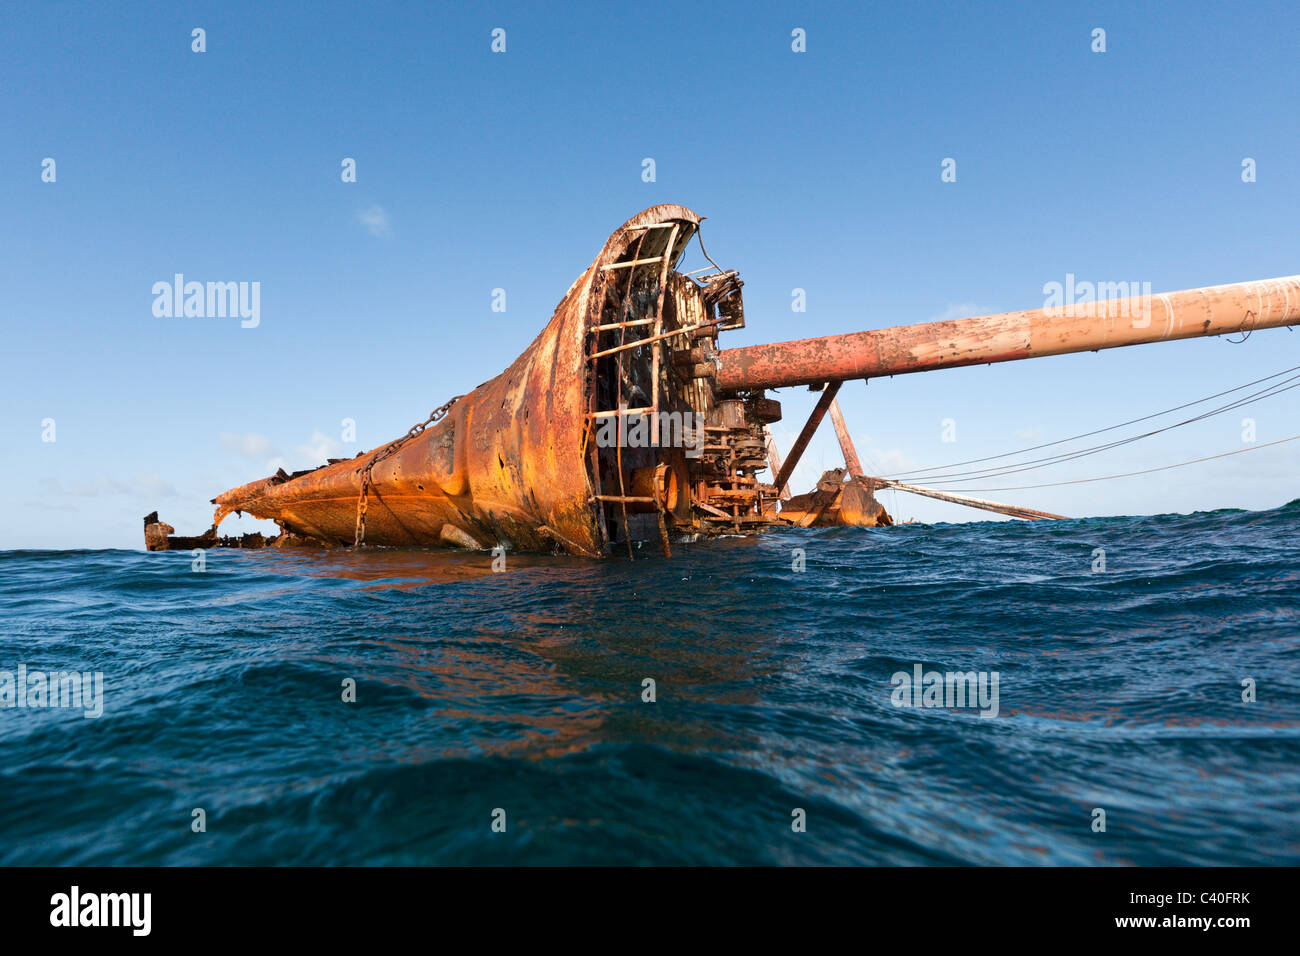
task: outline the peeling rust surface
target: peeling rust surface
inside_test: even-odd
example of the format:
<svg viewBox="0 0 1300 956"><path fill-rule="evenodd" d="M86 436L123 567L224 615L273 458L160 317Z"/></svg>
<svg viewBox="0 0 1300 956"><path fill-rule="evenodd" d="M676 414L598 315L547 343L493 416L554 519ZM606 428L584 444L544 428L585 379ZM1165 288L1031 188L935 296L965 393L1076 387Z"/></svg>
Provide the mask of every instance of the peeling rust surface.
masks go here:
<svg viewBox="0 0 1300 956"><path fill-rule="evenodd" d="M813 491L799 495L795 495L783 502L780 513L783 522L798 527L829 527L841 524L840 511L840 501L844 486L845 470L840 468L825 471Z"/></svg>
<svg viewBox="0 0 1300 956"><path fill-rule="evenodd" d="M877 485L870 477L854 476L846 483L841 496L839 511L840 525L856 527L880 527L889 526L894 523L890 516L874 495Z"/></svg>

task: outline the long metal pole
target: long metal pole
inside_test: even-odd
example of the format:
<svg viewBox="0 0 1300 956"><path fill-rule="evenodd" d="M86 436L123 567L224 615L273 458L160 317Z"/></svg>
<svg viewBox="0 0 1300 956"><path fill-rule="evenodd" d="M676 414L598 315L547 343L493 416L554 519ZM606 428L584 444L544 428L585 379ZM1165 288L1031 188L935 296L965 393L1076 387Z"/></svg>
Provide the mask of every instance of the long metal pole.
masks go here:
<svg viewBox="0 0 1300 956"><path fill-rule="evenodd" d="M854 479L865 475L858 457L837 399L832 401L829 409L831 417L850 477Z"/></svg>
<svg viewBox="0 0 1300 956"><path fill-rule="evenodd" d="M718 356L717 388L722 392L812 384L998 362L1195 337L1219 335L1300 324L1300 275L1266 280L1014 312L724 350Z"/></svg>
<svg viewBox="0 0 1300 956"><path fill-rule="evenodd" d="M780 453L770 429L764 428L766 452L769 466L774 479L779 475L782 467L782 461ZM782 501L789 500L791 494L787 486L779 490L778 495Z"/></svg>
<svg viewBox="0 0 1300 956"><path fill-rule="evenodd" d="M1003 514L1026 520L1041 520L1045 519L1068 520L1065 516L1011 505L1002 504L968 496L939 491L886 479L876 478L872 480L882 486L899 490L952 503Z"/></svg>

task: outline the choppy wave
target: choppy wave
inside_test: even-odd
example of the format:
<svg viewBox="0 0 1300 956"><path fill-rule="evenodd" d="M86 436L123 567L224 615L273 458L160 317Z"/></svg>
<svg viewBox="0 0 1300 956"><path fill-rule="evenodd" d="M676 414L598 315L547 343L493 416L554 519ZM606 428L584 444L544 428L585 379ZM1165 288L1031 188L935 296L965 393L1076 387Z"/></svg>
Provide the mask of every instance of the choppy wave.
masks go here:
<svg viewBox="0 0 1300 956"><path fill-rule="evenodd" d="M89 720L73 709L0 708L0 864L684 863L689 864L1298 864L1300 856L1300 501L1272 511L786 532L678 546L670 560L648 550L633 563L510 555L506 573L492 573L490 555L447 552L208 552L205 572L192 571L190 553L0 552L0 670L102 671L104 716ZM922 671L999 673L999 715L985 720L972 708L894 706L892 674ZM357 702L342 702L344 679L356 680ZM204 809L207 832L193 832L194 809ZM655 681L656 702L642 701L644 679ZM1106 811L1106 832L1093 831L1096 809ZM492 832L495 810L505 811L505 832ZM1249 677L1258 699L1241 699Z"/></svg>

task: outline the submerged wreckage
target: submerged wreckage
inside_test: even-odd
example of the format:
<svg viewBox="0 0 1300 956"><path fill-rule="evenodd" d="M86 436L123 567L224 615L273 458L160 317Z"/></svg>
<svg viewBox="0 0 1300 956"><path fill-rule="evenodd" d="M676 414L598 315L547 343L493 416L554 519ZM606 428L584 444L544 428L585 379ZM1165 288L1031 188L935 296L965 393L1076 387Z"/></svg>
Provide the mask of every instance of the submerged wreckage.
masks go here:
<svg viewBox="0 0 1300 956"><path fill-rule="evenodd" d="M219 494L213 527L200 537L178 537L154 513L144 520L147 549L271 545L496 547L600 556L636 541L658 541L667 552L674 537L757 532L776 525L891 524L872 492L888 486L1030 519L1058 516L910 487L863 474L834 398L843 381L1290 325L1300 321L1300 276L1091 303L905 326L775 344L719 349L720 335L745 326L740 277L719 267L691 276L675 269L702 218L685 207L668 204L649 208L621 226L562 300L546 328L503 374L446 403L400 438L360 455L294 474L278 473ZM814 432L829 410L840 438L847 471L833 470L808 494L790 498L785 485ZM807 385L822 395L784 463L777 456L766 426L781 418L781 407L766 390ZM282 529L279 537L220 538L217 525L233 511L272 520Z"/></svg>

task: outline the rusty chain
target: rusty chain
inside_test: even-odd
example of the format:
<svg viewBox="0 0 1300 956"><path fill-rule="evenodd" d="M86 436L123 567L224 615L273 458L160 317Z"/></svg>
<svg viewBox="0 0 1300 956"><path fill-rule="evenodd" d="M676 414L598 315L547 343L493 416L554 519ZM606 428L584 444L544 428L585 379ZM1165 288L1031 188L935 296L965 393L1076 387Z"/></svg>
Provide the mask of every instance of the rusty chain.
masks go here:
<svg viewBox="0 0 1300 956"><path fill-rule="evenodd" d="M368 493L374 466L389 457L406 443L443 418L455 403L465 396L461 395L453 398L429 414L425 420L411 427L405 435L391 442L371 457L361 472L361 487L358 503L353 548L359 547L364 544L365 536L366 515L368 507Z"/></svg>

